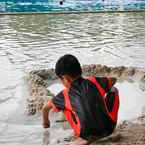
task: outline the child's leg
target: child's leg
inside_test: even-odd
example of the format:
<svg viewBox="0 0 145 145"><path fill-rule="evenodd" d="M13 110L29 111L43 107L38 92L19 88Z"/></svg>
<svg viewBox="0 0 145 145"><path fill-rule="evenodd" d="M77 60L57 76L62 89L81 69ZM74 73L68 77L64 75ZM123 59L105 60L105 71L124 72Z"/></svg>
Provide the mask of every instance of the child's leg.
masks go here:
<svg viewBox="0 0 145 145"><path fill-rule="evenodd" d="M82 138L78 137L78 139L77 137L75 141L74 139L74 141L69 143L69 145L87 145L88 143L88 141Z"/></svg>

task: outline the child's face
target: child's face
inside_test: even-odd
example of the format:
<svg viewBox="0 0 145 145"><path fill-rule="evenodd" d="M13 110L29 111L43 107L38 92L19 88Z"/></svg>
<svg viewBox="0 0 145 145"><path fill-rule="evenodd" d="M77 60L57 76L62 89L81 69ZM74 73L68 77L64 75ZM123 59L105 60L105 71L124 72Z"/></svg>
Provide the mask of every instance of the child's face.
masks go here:
<svg viewBox="0 0 145 145"><path fill-rule="evenodd" d="M65 76L62 76L59 78L64 87L66 87L68 90L70 88L72 80L71 82L71 80L68 76L64 75Z"/></svg>

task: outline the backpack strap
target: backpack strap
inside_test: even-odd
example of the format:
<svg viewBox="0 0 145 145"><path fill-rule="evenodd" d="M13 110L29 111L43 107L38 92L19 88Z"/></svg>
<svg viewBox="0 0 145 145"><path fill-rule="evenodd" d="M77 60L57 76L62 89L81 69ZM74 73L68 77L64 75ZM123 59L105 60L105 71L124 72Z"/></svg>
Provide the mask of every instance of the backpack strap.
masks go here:
<svg viewBox="0 0 145 145"><path fill-rule="evenodd" d="M105 91L101 86L96 79L96 77L92 76L90 77L88 77L87 80L91 81L96 87L99 91L99 92L104 99L105 99L106 95L106 92Z"/></svg>
<svg viewBox="0 0 145 145"><path fill-rule="evenodd" d="M105 109L107 113L112 120L112 121L117 122L118 115L119 103L119 98L118 94L116 94L114 102L112 111L110 113L108 110L105 100L107 92L105 92L105 91L101 86L96 79L96 77L92 76L86 79L90 81L96 86L96 87L98 90L103 99L105 107Z"/></svg>
<svg viewBox="0 0 145 145"><path fill-rule="evenodd" d="M76 136L79 136L80 135L81 127L80 120L77 114L73 109L70 101L70 97L68 93L68 90L66 89L62 91L64 92L63 93L65 101L65 108L64 113L67 120L71 126L74 131Z"/></svg>

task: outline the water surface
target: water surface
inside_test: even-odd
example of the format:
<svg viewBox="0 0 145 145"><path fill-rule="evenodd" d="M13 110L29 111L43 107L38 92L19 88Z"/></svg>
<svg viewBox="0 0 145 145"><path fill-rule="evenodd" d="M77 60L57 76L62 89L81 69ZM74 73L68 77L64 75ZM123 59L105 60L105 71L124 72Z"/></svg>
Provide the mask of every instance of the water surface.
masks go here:
<svg viewBox="0 0 145 145"><path fill-rule="evenodd" d="M33 118L27 116L25 110L25 97L27 94L25 91L25 85L23 81L23 77L27 71L37 69L54 68L57 59L62 55L66 53L70 53L76 55L82 64L103 64L111 66L132 66L145 69L145 13L104 13L102 14L82 14L60 15L30 15L0 16L0 80L0 109L0 144L7 145L33 145L31 144L40 145L42 142L42 134L41 119L38 115ZM139 91L136 85L131 85L125 82L125 86L128 86L128 90L126 93L124 86L120 85L121 93L123 97L122 101L127 103L125 109L121 111L120 115L122 119L127 119L131 118L125 112L130 112L131 117L134 117L141 109L136 110L136 114L132 114L132 110L138 106L145 104L143 101L144 92ZM129 103L132 92L134 95L131 108ZM135 97L140 95L139 100Z"/></svg>
<svg viewBox="0 0 145 145"><path fill-rule="evenodd" d="M74 0L76 1L70 0L64 0L66 1L58 0L18 0L20 1L14 0L1 0L0 3L0 13L43 13L53 13L80 12L96 12L107 11L105 12L112 11L138 11L145 10L145 1L143 0L115 0L117 1L111 0Z"/></svg>

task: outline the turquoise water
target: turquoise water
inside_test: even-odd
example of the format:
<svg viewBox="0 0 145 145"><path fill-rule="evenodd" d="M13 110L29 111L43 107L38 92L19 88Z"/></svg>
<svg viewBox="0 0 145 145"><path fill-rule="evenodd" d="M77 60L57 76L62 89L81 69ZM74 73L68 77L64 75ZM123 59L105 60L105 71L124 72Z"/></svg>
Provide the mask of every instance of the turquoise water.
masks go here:
<svg viewBox="0 0 145 145"><path fill-rule="evenodd" d="M145 0L103 0L64 0L63 4L61 6L60 1L62 0L18 0L0 0L0 11L1 13L26 12L31 13L29 12L47 13L62 12L60 13L67 12L85 12L90 11L88 12L113 11L120 11L141 10L145 10Z"/></svg>

